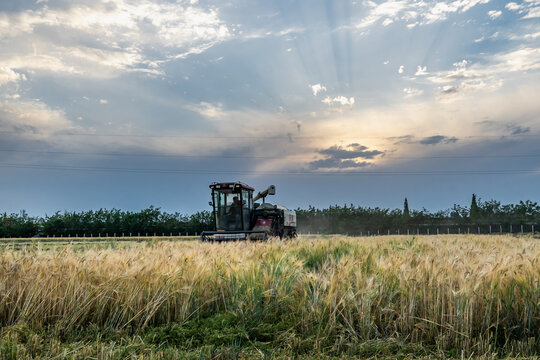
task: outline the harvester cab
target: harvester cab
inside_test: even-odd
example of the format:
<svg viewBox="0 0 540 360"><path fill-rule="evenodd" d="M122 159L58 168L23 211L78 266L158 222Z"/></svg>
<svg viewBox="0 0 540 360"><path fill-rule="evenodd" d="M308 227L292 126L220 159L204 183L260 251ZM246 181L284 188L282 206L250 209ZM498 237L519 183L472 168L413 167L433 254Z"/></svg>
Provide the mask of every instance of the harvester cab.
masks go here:
<svg viewBox="0 0 540 360"><path fill-rule="evenodd" d="M273 185L253 196L254 188L240 182L227 182L223 183L212 183L210 187L212 194L212 199L210 203L213 208L214 230L201 233L201 240L206 241L264 240L270 236L291 237L296 235L296 213L284 207L270 204L265 202L266 196L275 194L275 186ZM254 203L262 198L263 204Z"/></svg>

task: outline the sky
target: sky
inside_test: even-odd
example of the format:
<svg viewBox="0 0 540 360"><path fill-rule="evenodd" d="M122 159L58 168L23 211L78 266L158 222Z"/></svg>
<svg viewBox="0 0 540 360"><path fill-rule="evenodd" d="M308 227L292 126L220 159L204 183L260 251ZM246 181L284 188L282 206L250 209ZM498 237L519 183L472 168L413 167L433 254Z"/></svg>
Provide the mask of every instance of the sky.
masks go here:
<svg viewBox="0 0 540 360"><path fill-rule="evenodd" d="M515 1L473 0L322 1L316 0L245 1L69 0L0 1L0 212L26 211L38 217L58 211L76 211L107 208L135 211L152 205L170 212L190 213L208 208L211 181L242 181L261 190L274 183L278 192L272 201L291 208L343 204L400 209L406 196L412 209L444 210L456 204L468 206L473 192L482 199L513 203L523 200L540 201L540 0Z"/></svg>

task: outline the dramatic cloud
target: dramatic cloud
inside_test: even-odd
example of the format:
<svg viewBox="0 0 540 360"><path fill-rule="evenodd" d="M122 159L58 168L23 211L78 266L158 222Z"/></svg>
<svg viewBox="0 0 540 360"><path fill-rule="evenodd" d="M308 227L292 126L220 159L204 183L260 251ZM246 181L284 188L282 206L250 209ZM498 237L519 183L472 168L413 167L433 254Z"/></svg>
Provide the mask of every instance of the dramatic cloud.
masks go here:
<svg viewBox="0 0 540 360"><path fill-rule="evenodd" d="M219 19L216 10L188 2L164 3L148 0L138 0L134 1L116 0L108 2L98 1L86 3L68 4L52 0L37 6L37 9L0 13L0 47L0 65L20 69L44 70L93 76L116 76L115 71L137 71L160 75L160 62L175 58L182 58L191 54L198 54L219 42L228 39L231 35L230 29Z"/></svg>
<svg viewBox="0 0 540 360"><path fill-rule="evenodd" d="M370 160L380 155L384 155L384 152L377 150L369 150L368 147L353 142L345 147L337 146L332 146L326 149L317 151L320 155L324 155L325 158L308 163L311 169L336 168L342 169L347 168L358 168L367 166L373 164L363 160Z"/></svg>

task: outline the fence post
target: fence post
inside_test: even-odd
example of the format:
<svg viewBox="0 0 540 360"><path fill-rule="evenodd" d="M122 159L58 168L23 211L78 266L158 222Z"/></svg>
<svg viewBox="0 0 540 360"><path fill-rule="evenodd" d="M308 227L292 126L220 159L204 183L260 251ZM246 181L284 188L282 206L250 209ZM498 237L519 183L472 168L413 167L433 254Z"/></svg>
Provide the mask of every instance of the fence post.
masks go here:
<svg viewBox="0 0 540 360"><path fill-rule="evenodd" d="M400 235L400 230L398 227L397 234L398 235Z"/></svg>
<svg viewBox="0 0 540 360"><path fill-rule="evenodd" d="M478 234L480 234L480 226L478 226Z"/></svg>
<svg viewBox="0 0 540 360"><path fill-rule="evenodd" d="M467 234L470 234L470 227L468 227L467 230Z"/></svg>
<svg viewBox="0 0 540 360"><path fill-rule="evenodd" d="M461 230L459 226L458 229L458 234L461 234Z"/></svg>
<svg viewBox="0 0 540 360"><path fill-rule="evenodd" d="M521 233L525 232L523 230L523 224L521 224Z"/></svg>
<svg viewBox="0 0 540 360"><path fill-rule="evenodd" d="M489 228L489 232L491 235L492 231L492 227L490 224Z"/></svg>
<svg viewBox="0 0 540 360"><path fill-rule="evenodd" d="M388 230L388 235L390 235L390 230Z"/></svg>
<svg viewBox="0 0 540 360"><path fill-rule="evenodd" d="M510 233L513 233L513 227L511 223L510 226Z"/></svg>
<svg viewBox="0 0 540 360"><path fill-rule="evenodd" d="M502 224L500 224L499 228L500 230L501 235L502 233Z"/></svg>
<svg viewBox="0 0 540 360"><path fill-rule="evenodd" d="M429 230L429 226L427 229L427 235L431 234L430 233Z"/></svg>
<svg viewBox="0 0 540 360"><path fill-rule="evenodd" d="M369 238L370 234L370 231L368 230L367 235Z"/></svg>
<svg viewBox="0 0 540 360"><path fill-rule="evenodd" d="M447 229L447 233L449 236L450 233L449 226Z"/></svg>
<svg viewBox="0 0 540 360"><path fill-rule="evenodd" d="M377 233L377 235L380 235L380 232L378 228Z"/></svg>
<svg viewBox="0 0 540 360"><path fill-rule="evenodd" d="M532 224L532 233L534 234L535 233L534 224Z"/></svg>
<svg viewBox="0 0 540 360"><path fill-rule="evenodd" d="M419 228L417 228L417 235L419 235Z"/></svg>
<svg viewBox="0 0 540 360"><path fill-rule="evenodd" d="M407 229L407 235L410 235L410 229Z"/></svg>
<svg viewBox="0 0 540 360"><path fill-rule="evenodd" d="M439 228L437 228L437 235L439 235Z"/></svg>

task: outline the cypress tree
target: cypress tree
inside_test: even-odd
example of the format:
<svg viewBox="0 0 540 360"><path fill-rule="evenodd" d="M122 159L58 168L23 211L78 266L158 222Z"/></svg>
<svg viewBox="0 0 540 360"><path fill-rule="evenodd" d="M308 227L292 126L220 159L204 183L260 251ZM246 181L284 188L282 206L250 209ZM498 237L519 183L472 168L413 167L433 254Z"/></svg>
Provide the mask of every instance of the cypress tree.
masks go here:
<svg viewBox="0 0 540 360"><path fill-rule="evenodd" d="M410 218L410 213L408 203L408 201L406 197L404 201L403 218L407 220Z"/></svg>
<svg viewBox="0 0 540 360"><path fill-rule="evenodd" d="M479 216L479 208L477 204L476 194L473 193L472 195L472 199L470 209L470 216L471 220L477 220Z"/></svg>

